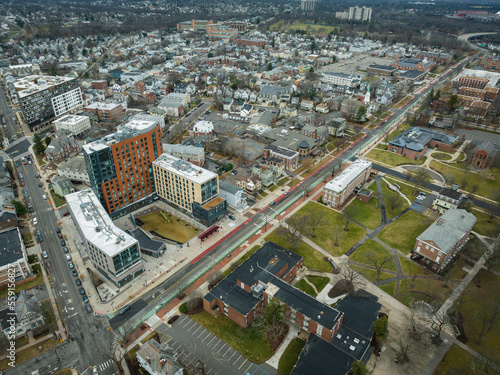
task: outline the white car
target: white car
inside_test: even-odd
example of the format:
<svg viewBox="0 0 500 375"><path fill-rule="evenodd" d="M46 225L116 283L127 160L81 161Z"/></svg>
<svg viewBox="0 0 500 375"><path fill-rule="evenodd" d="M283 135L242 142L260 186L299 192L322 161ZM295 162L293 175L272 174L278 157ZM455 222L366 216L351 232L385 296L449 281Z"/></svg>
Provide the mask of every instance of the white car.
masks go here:
<svg viewBox="0 0 500 375"><path fill-rule="evenodd" d="M37 219L35 216L33 219L33 224L36 225L37 225Z"/></svg>
<svg viewBox="0 0 500 375"><path fill-rule="evenodd" d="M47 198L47 196L46 195L42 195L42 197L45 201Z"/></svg>
<svg viewBox="0 0 500 375"><path fill-rule="evenodd" d="M70 254L66 254L66 259L69 261L71 261L71 257Z"/></svg>

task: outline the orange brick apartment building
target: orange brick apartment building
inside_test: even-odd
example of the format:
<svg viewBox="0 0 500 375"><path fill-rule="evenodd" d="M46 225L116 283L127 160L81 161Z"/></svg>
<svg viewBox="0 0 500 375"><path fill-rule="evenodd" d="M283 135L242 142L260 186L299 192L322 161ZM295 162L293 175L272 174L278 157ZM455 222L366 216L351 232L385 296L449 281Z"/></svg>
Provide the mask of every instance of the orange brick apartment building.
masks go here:
<svg viewBox="0 0 500 375"><path fill-rule="evenodd" d="M116 216L126 208L129 208L137 202L149 197L155 191L152 176L152 162L162 153L161 134L161 125L158 121L134 120L119 126L116 132L82 147L92 189L108 213Z"/></svg>

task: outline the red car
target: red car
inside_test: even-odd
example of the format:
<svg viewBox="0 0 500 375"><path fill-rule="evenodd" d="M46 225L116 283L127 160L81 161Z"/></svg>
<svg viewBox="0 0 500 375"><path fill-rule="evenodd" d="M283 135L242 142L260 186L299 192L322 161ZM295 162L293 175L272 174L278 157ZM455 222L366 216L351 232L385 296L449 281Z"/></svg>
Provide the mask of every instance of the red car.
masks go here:
<svg viewBox="0 0 500 375"><path fill-rule="evenodd" d="M25 186L25 182L23 181L21 181L21 186Z"/></svg>
<svg viewBox="0 0 500 375"><path fill-rule="evenodd" d="M47 268L51 268L51 264L50 261L46 261L46 264Z"/></svg>
<svg viewBox="0 0 500 375"><path fill-rule="evenodd" d="M46 182L49 183L52 181L50 179L46 179Z"/></svg>

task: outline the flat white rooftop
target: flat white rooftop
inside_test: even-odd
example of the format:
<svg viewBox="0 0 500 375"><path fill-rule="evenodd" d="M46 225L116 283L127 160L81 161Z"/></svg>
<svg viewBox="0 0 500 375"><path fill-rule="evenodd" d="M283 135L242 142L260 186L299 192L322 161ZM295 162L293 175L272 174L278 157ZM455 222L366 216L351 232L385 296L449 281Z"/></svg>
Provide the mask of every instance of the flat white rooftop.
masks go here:
<svg viewBox="0 0 500 375"><path fill-rule="evenodd" d="M485 86L490 87L496 87L497 83L500 79L500 73L492 72L483 70L465 69L452 81L455 81L462 77L472 77L477 78L488 79L489 81L487 85Z"/></svg>
<svg viewBox="0 0 500 375"><path fill-rule="evenodd" d="M340 193L354 180L362 173L366 171L366 169L371 169L372 163L361 159L358 159L354 162L332 180L327 183L324 187L324 189L334 191L332 192Z"/></svg>
<svg viewBox="0 0 500 375"><path fill-rule="evenodd" d="M201 132L208 133L214 130L214 126L212 122L210 121L200 120L202 121L197 121L193 126L193 131L197 132Z"/></svg>
<svg viewBox="0 0 500 375"><path fill-rule="evenodd" d="M54 121L54 123L71 124L75 124L85 120L89 118L87 116L73 115L66 115Z"/></svg>
<svg viewBox="0 0 500 375"><path fill-rule="evenodd" d="M73 215L72 218L75 223L81 230L86 239L110 257L114 256L125 250L136 243L138 241L132 237L114 225L114 224L94 193L91 189L87 189L64 196L68 205Z"/></svg>
<svg viewBox="0 0 500 375"><path fill-rule="evenodd" d="M31 75L20 79L14 82L14 86L20 98L31 95L37 92L41 91L46 90L52 87L75 79L75 78L60 76L49 76L35 75Z"/></svg>
<svg viewBox="0 0 500 375"><path fill-rule="evenodd" d="M121 104L117 103L112 103L98 102L94 102L90 104L85 106L84 108L89 109L110 110L112 110L119 106L121 106Z"/></svg>
<svg viewBox="0 0 500 375"><path fill-rule="evenodd" d="M200 167L198 167L191 163L183 160L175 156L164 153L157 158L153 163L159 167L165 169L185 178L198 184L202 184L214 178L217 178L217 174Z"/></svg>

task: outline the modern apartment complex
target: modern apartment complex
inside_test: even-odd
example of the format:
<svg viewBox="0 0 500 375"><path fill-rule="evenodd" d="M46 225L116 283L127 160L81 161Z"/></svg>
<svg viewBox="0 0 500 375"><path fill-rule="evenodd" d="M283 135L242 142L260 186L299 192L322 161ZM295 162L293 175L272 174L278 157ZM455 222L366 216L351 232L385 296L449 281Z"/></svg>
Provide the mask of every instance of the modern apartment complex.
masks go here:
<svg viewBox="0 0 500 375"><path fill-rule="evenodd" d="M316 0L301 0L301 6L300 6L302 11L314 11L315 1Z"/></svg>
<svg viewBox="0 0 500 375"><path fill-rule="evenodd" d="M83 241L94 268L115 285L121 287L131 281L145 271L141 256L141 252L139 242L127 233L116 227L97 197L91 189L87 189L64 196L76 227Z"/></svg>
<svg viewBox="0 0 500 375"><path fill-rule="evenodd" d="M161 134L161 124L156 121L140 121L134 120L118 127L116 132L91 143L82 146L92 189L108 213L115 217L120 216L137 207L153 194L155 190L152 175L152 162L162 153Z"/></svg>
<svg viewBox="0 0 500 375"><path fill-rule="evenodd" d="M86 116L72 115L66 115L54 121L53 123L55 131L61 130L65 130L69 131L72 135L78 135L91 128L90 118Z"/></svg>
<svg viewBox="0 0 500 375"><path fill-rule="evenodd" d="M350 87L352 87L357 84L361 81L361 76L354 75L338 72L323 72L320 79L322 83L327 83L335 85L344 85Z"/></svg>
<svg viewBox="0 0 500 375"><path fill-rule="evenodd" d="M330 206L337 208L341 206L349 197L354 191L355 187L360 187L369 179L372 163L361 159L358 159L333 179L326 184L323 189L324 191L323 201Z"/></svg>
<svg viewBox="0 0 500 375"><path fill-rule="evenodd" d="M206 225L214 224L226 211L226 202L223 198L219 197L219 191L218 176L214 173L205 169L198 167L191 163L169 154L163 154L158 159L153 162L154 183L156 188L157 195L164 201L182 212L192 216L197 220Z"/></svg>
<svg viewBox="0 0 500 375"><path fill-rule="evenodd" d="M38 130L49 125L51 120L83 105L83 101L81 91L75 78L56 76L51 76L31 75L18 80L14 84L25 121L30 126L31 130Z"/></svg>
<svg viewBox="0 0 500 375"><path fill-rule="evenodd" d="M350 7L348 11L340 12L336 12L336 18L348 20L363 21L361 22L367 21L371 21L372 12L372 8L364 7L366 6L360 7L356 6L354 7Z"/></svg>

